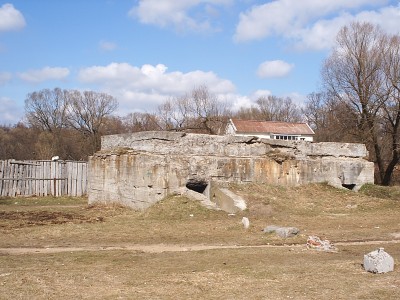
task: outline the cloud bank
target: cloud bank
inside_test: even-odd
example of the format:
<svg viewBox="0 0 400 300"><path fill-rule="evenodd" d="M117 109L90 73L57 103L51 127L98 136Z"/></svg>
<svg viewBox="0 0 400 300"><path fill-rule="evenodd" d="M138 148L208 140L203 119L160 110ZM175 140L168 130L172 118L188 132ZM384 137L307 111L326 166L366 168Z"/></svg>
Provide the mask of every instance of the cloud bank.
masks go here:
<svg viewBox="0 0 400 300"><path fill-rule="evenodd" d="M243 42L263 39L275 36L281 37L289 41L298 48L303 49L319 50L331 47L339 28L353 21L366 21L378 24L386 31L394 33L398 33L398 21L400 17L400 6L381 6L390 2L386 0L357 0L353 1L343 0L305 0L301 1L285 0L276 0L263 4L254 6L247 11L241 13L239 19L234 36L235 42Z"/></svg>
<svg viewBox="0 0 400 300"><path fill-rule="evenodd" d="M79 71L78 78L81 83L88 85L95 85L99 87L104 91L117 98L120 104L120 113L128 113L134 111L144 111L147 109L153 109L170 97L179 96L191 91L194 88L205 84L211 92L222 97L235 91L235 86L231 81L221 78L213 72L208 72L197 70L185 73L178 71L169 72L167 67L163 64L152 65L146 64L140 67L134 66L127 63L112 63L105 66L95 66L84 68Z"/></svg>

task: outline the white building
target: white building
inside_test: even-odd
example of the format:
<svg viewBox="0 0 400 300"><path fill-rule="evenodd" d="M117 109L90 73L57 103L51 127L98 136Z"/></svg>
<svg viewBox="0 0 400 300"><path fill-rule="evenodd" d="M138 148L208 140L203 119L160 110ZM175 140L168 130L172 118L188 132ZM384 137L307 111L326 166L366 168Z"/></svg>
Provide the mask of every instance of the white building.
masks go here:
<svg viewBox="0 0 400 300"><path fill-rule="evenodd" d="M291 140L296 140L313 141L314 132L307 123L290 123L286 122L264 121L248 120L230 119L227 126L226 131L226 135L256 136L262 138L272 139Z"/></svg>

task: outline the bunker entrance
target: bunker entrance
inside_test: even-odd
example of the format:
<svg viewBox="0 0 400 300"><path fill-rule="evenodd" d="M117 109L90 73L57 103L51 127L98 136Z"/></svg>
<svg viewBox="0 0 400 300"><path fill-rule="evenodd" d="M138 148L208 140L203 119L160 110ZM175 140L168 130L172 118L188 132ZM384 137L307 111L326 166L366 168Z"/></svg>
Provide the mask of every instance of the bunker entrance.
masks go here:
<svg viewBox="0 0 400 300"><path fill-rule="evenodd" d="M204 194L205 191L208 185L208 184L206 181L202 180L191 179L187 182L186 187L187 189L194 191L198 193Z"/></svg>
<svg viewBox="0 0 400 300"><path fill-rule="evenodd" d="M342 184L342 187L347 188L345 189L353 190L356 185L354 184Z"/></svg>

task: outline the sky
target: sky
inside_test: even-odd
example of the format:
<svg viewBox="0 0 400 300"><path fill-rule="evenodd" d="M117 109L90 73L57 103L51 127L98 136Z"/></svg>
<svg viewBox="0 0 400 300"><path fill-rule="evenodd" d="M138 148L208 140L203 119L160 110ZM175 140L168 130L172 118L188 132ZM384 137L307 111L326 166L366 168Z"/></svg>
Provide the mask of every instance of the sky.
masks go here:
<svg viewBox="0 0 400 300"><path fill-rule="evenodd" d="M135 112L155 112L158 105L171 98L181 96L200 86L205 86L222 101L228 102L233 110L251 105L261 96L291 97L294 102L300 104L304 102L307 95L321 88L320 69L335 43L335 36L340 28L354 21L369 22L380 25L387 33L400 34L400 1L378 0L277 0L270 1L248 0L36 0L0 0L0 125L13 125L23 120L25 99L30 92L53 88L88 90L110 94L118 100L119 104L116 114L122 116Z"/></svg>

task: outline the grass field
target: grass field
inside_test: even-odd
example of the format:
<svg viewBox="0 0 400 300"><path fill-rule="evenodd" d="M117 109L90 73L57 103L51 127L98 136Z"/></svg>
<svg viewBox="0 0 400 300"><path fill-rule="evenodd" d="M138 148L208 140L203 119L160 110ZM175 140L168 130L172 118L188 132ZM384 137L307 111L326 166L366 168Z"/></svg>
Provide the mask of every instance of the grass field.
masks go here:
<svg viewBox="0 0 400 300"><path fill-rule="evenodd" d="M400 259L400 187L365 186L359 193L335 189L324 184L295 187L283 187L249 184L230 187L248 201L248 210L235 215L206 209L194 201L179 196L169 197L144 212L113 206L88 206L85 198L28 198L0 199L0 299L400 299L400 271L396 265L394 272L383 274L366 273L362 267L363 255L382 246L393 256L397 265ZM309 234L333 241L339 252L321 252L307 249L305 243ZM293 238L284 239L261 231L268 225L294 226L300 229L300 234ZM250 229L244 229L241 220L245 215L250 221Z"/></svg>

